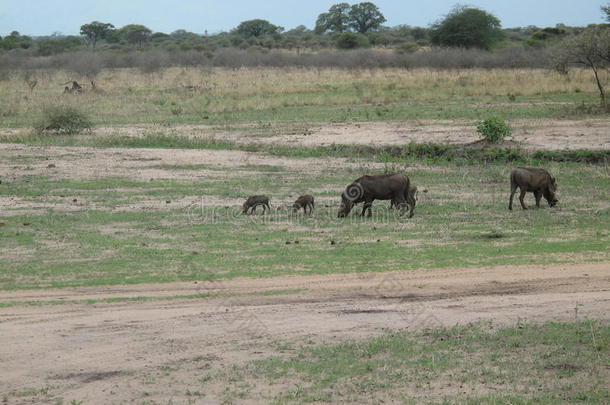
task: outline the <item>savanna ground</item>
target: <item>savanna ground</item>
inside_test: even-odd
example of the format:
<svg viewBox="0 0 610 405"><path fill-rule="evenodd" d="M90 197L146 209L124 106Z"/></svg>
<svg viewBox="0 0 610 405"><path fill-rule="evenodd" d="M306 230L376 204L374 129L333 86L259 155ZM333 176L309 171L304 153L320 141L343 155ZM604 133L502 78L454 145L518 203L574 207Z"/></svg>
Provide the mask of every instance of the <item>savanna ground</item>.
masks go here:
<svg viewBox="0 0 610 405"><path fill-rule="evenodd" d="M610 117L597 113L595 87L588 71L572 71L567 78L542 70L487 71L242 69L238 70L172 69L152 75L123 70L102 72L96 79L97 90L78 95L61 95L62 83L73 78L62 72L38 73L39 84L32 91L16 76L0 83L0 268L0 391L3 403L103 404L108 403L445 403L539 404L608 402L610 283L610 169L606 163L536 161L533 152L577 150L606 153L610 148ZM415 218L402 218L384 202L375 202L373 218L336 218L340 193L351 180L367 172L405 171L420 190ZM515 148L518 162L408 156L400 153L365 153L361 147L402 146L430 142L448 144L459 151L480 147L473 122L491 115L507 118L515 131L503 147ZM508 173L515 164L545 165L559 181L559 206L508 212ZM70 104L89 114L95 125L93 132L74 135L36 134L30 128L48 104ZM246 195L269 194L273 209L270 215L241 215L240 205ZM316 196L316 212L310 217L290 212L291 201L305 192Z"/></svg>

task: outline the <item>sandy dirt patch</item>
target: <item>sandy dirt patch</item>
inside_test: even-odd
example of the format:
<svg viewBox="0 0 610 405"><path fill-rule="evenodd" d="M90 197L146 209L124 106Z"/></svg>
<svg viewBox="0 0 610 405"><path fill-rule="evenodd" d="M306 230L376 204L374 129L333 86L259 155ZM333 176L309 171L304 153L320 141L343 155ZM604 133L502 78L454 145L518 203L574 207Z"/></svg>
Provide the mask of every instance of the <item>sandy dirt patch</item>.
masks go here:
<svg viewBox="0 0 610 405"><path fill-rule="evenodd" d="M462 145L474 142L481 139L471 121L404 121L402 122L379 122L348 124L331 124L312 127L302 133L280 134L264 138L257 138L258 142L293 144L307 146L321 146L335 144L347 144L377 146L384 145L403 145L411 143L424 143L429 142L454 145ZM518 120L509 122L515 130L509 139L527 150L610 149L610 120L603 119L578 121L562 121L542 119ZM253 141L246 137L242 140Z"/></svg>
<svg viewBox="0 0 610 405"><path fill-rule="evenodd" d="M49 387L47 397L82 400L86 404L129 403L146 400L154 403L187 402L187 390L202 386L197 381L203 375L226 369L232 365L275 354L278 343L311 339L316 342L335 342L342 339L375 336L389 329L418 329L459 324L482 320L492 320L498 325L513 325L520 321L592 319L610 320L610 263L453 269L340 275L282 277L270 279L237 279L227 281L3 292L0 300L16 305L0 309L1 345L0 393L21 392L30 388ZM221 294L211 298L184 300L31 306L22 306L21 301L74 300L145 296L163 297L197 293ZM219 404L222 387L210 385L202 403ZM10 403L32 403L32 397L9 395Z"/></svg>
<svg viewBox="0 0 610 405"><path fill-rule="evenodd" d="M412 120L400 121L347 123L295 126L287 126L276 124L262 130L255 125L236 125L234 130L228 131L220 127L204 125L183 125L167 128L142 125L113 128L101 128L95 131L101 134L116 134L132 136L141 136L153 130L175 136L212 137L247 144L251 143L284 144L312 147L339 144L379 146L384 145L400 145L429 142L454 145L462 145L471 143L480 139L472 120ZM563 120L541 119L523 119L508 121L514 130L509 140L527 150L610 149L610 119Z"/></svg>
<svg viewBox="0 0 610 405"><path fill-rule="evenodd" d="M215 179L219 177L218 171L226 169L245 169L232 172L223 171L221 180L226 181L227 175L250 176L257 171L257 167L279 166L291 170L307 170L307 172L317 172L331 168L350 168L359 166L342 158L285 158L250 152L231 150L150 149L146 148L108 148L35 146L16 144L0 144L0 180L13 179L17 176L41 176L60 179L75 180L92 180L113 177L118 177L141 181L160 180L191 180L195 178ZM201 166L190 170L188 166ZM187 166L182 170L180 166Z"/></svg>

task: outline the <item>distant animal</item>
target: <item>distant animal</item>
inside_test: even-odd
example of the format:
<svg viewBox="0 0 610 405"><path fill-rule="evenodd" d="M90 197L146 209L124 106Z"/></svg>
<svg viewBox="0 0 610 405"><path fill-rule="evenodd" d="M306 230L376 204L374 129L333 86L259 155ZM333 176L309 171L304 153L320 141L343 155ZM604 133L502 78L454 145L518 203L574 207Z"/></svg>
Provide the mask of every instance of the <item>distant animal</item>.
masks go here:
<svg viewBox="0 0 610 405"><path fill-rule="evenodd" d="M406 175L398 173L378 175L366 175L359 178L346 187L345 191L341 194L341 205L338 213L338 217L346 217L356 204L363 202L363 208L361 214L363 217L368 211L368 216L372 216L372 204L374 200L391 200L391 204L402 209L409 207L409 217L413 216L414 205L413 196L409 194L410 180Z"/></svg>
<svg viewBox="0 0 610 405"><path fill-rule="evenodd" d="M27 72L24 78L24 79L31 91L35 88L38 82L37 79L30 77L32 76L28 73Z"/></svg>
<svg viewBox="0 0 610 405"><path fill-rule="evenodd" d="M555 194L557 189L556 181L554 177L549 174L549 172L541 168L529 168L519 167L510 172L510 178L511 190L508 209L512 210L514 195L518 187L520 190L519 200L523 210L527 209L524 202L524 197L527 192L532 192L535 197L537 207L540 207L540 202L542 195L546 199L550 207L553 207L559 202Z"/></svg>
<svg viewBox="0 0 610 405"><path fill-rule="evenodd" d="M254 213L258 206L262 206L264 214L267 210L267 209L271 210L269 203L269 199L267 196L259 195L254 195L256 196L251 196L242 204L243 212L241 213L245 214L251 209L250 213Z"/></svg>
<svg viewBox="0 0 610 405"><path fill-rule="evenodd" d="M309 207L309 214L313 213L314 207L314 197L310 195L302 195L296 200L295 201L293 205L293 211L295 214L298 210L302 208L305 214L308 214L307 210Z"/></svg>
<svg viewBox="0 0 610 405"><path fill-rule="evenodd" d="M63 93L66 94L79 93L83 92L83 88L82 87L78 82L74 81L69 81L63 84L67 84L72 83L72 87L70 87L66 86Z"/></svg>

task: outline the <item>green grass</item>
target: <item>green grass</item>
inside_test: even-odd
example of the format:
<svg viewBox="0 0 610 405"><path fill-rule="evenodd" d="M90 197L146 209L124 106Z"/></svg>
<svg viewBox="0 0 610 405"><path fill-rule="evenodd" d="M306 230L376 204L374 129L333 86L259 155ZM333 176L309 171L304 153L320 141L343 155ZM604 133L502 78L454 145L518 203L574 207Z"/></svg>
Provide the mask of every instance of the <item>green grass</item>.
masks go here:
<svg viewBox="0 0 610 405"><path fill-rule="evenodd" d="M555 208L507 211L509 166L470 164L466 166L444 163L407 170L413 182L422 190L415 217L411 219L400 218L383 202L374 203L375 218L369 219L353 215L346 219L335 218L339 194L350 181L369 170L364 166L340 171L324 170L312 176L287 167L260 165L238 170L216 168L216 175L191 181L169 180L139 181L115 176L91 180L56 180L24 174L19 180L5 181L0 185L0 196L15 198L33 205L24 212L19 204L3 212L0 239L0 289L13 289L223 279L243 276L262 277L296 274L319 274L512 264L553 263L608 260L610 210L605 203L610 197L605 166L568 163L554 164L550 169L558 180L560 205ZM245 195L269 193L274 210L271 215L243 216L239 206ZM306 192L313 193L318 201L314 217L293 216L285 209L298 195ZM141 201L159 201L159 207L152 209L136 208ZM213 204L200 206L207 196L215 199ZM83 205L67 211L75 198ZM167 169L196 172L197 167ZM393 163L390 169L399 169L404 166ZM528 196L527 205L533 205L533 198Z"/></svg>
<svg viewBox="0 0 610 405"><path fill-rule="evenodd" d="M610 376L606 362L610 351L610 326L592 321L569 323L521 324L516 327L498 329L486 323L413 333L399 331L386 333L378 337L319 345L299 344L281 350L284 354L259 360L222 372L210 380L223 384L228 392L241 391L243 400L263 400L273 404L338 403L473 404L607 404L610 398L607 381Z"/></svg>
<svg viewBox="0 0 610 405"><path fill-rule="evenodd" d="M120 135L90 136L70 136L64 135L48 136L31 133L5 136L0 139L1 143L16 143L32 145L76 146L138 148L187 149L220 150L237 150L266 153L274 156L291 157L340 157L372 159L390 162L400 162L405 160L422 159L434 162L456 161L463 164L486 162L512 162L524 164L536 164L549 161L566 162L607 163L610 159L610 150L571 150L549 151L540 150L531 152L519 148L495 147L484 148L446 145L433 143L409 144L401 146L388 146L376 147L372 146L336 144L312 147L289 145L274 145L253 143L249 144L240 144L225 140L220 140L212 136L204 137L190 137L151 132L139 137ZM203 168L214 169L207 165L182 165L177 169L192 170ZM281 170L276 167L270 167L268 171ZM164 166L150 166L154 168L167 168Z"/></svg>

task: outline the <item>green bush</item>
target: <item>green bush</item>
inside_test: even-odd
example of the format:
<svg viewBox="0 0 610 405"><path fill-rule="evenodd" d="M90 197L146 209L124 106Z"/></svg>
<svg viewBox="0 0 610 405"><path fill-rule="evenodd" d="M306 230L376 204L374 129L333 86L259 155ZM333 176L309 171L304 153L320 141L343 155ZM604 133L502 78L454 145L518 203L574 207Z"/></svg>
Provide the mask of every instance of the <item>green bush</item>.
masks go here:
<svg viewBox="0 0 610 405"><path fill-rule="evenodd" d="M400 54L410 54L415 52L419 50L420 46L415 42L410 41L412 42L404 42L397 46L396 48L396 52Z"/></svg>
<svg viewBox="0 0 610 405"><path fill-rule="evenodd" d="M478 133L482 135L484 139L491 143L497 143L502 141L506 136L510 134L512 130L508 124L501 118L497 117L490 117L482 121L477 122L476 125Z"/></svg>
<svg viewBox="0 0 610 405"><path fill-rule="evenodd" d="M75 107L64 105L58 105L56 106L50 106L43 109L41 118L35 123L34 128L37 133L42 133L51 132L61 134L75 134L87 130L91 130L93 124L87 115Z"/></svg>
<svg viewBox="0 0 610 405"><path fill-rule="evenodd" d="M337 48L345 50L350 49L362 48L366 48L370 47L370 43L367 37L361 34L355 33L346 32L341 34L337 39L336 44Z"/></svg>

